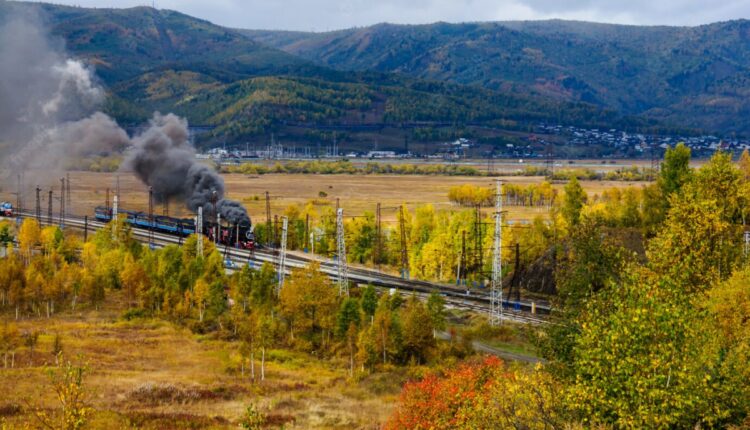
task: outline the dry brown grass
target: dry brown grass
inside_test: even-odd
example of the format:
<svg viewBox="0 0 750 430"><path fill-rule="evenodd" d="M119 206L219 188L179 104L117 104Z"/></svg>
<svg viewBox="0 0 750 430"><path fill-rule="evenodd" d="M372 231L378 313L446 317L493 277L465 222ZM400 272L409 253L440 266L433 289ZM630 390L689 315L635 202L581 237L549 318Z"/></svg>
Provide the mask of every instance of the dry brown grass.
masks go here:
<svg viewBox="0 0 750 430"><path fill-rule="evenodd" d="M338 197L347 215L360 215L366 211L374 212L378 201L385 208L383 212L384 221L391 222L396 220L395 206L405 204L410 208L431 203L437 209L454 207L448 200L448 190L453 186L464 184L491 186L494 182L492 178L478 177L381 175L326 175L304 174L274 174L255 176L227 173L224 177L229 197L240 201L245 205L254 220L265 222L265 191L269 192L272 197L271 204L273 214L281 214L289 205L302 205L314 199L321 205L335 205ZM70 174L72 185L72 208L67 209L78 214L93 214L94 207L105 204L107 187L114 191L117 175L112 173L74 172ZM121 207L146 211L148 207L148 188L130 174L120 173ZM584 188L592 195L613 187L642 186L642 183L632 183L616 181L581 181ZM508 219L530 219L538 215L546 215L546 209L509 207ZM543 182L543 177L528 177L511 176L502 178L506 183L529 184ZM15 184L5 184L0 193L0 199L14 201ZM170 208L170 214L178 216L187 216L191 215L175 201ZM25 199L27 207L34 207L33 191L28 191ZM565 184L560 183L553 186L561 189ZM320 198L320 192L326 193L328 197ZM46 200L41 204L46 214ZM156 212L161 214L163 207L157 207ZM59 193L59 184L56 184L55 193ZM59 206L55 202L55 212ZM110 203L113 195L111 191Z"/></svg>
<svg viewBox="0 0 750 430"><path fill-rule="evenodd" d="M97 411L89 428L237 428L238 421L248 405L253 403L266 413L268 428L277 428L282 424L287 428L377 428L389 414L401 381L393 378L389 394L373 395L367 384L348 380L344 362L321 360L302 353L275 351L268 353L266 380L252 383L247 372L243 379L238 368L236 343L197 336L184 329L163 321L147 320L128 322L118 320L114 311L90 311L44 319L32 319L19 322L19 330L38 330L42 332L33 359L24 346L16 354L16 369L0 369L0 419L5 418L12 427L33 420L28 403L51 410L57 406L49 387L43 366L55 364L51 350L54 333L62 334L64 353L70 358L82 357L91 369L86 381L93 394L93 406Z"/></svg>

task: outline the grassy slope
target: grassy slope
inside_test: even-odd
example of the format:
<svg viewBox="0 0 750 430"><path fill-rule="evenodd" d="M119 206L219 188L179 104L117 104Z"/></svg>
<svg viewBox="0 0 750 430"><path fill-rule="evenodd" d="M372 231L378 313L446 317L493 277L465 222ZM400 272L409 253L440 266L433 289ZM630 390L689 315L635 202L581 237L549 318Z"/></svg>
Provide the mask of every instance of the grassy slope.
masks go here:
<svg viewBox="0 0 750 430"><path fill-rule="evenodd" d="M50 351L55 332L62 336L64 353L71 359L80 354L91 369L86 382L93 391L93 405L97 411L92 422L92 428L145 428L149 429L182 428L237 428L237 420L251 402L267 413L269 422L277 425L286 422L286 428L374 428L387 417L404 379L394 374L369 377L360 383L348 379L344 363L323 361L305 354L276 350L268 351L266 381L253 383L247 374L243 379L239 369L236 343L194 335L184 329L157 320L121 321L110 303L110 308L97 312L64 313L51 319L33 319L20 322L19 330L42 330L31 364L31 356L24 346L16 355L17 369L0 371L0 384L6 394L0 401L0 411L5 405L30 403L45 408L56 408L56 401L49 391L43 363L55 363ZM149 383L177 388L179 394L172 396L144 389ZM33 421L27 407L22 413L5 417L11 425Z"/></svg>

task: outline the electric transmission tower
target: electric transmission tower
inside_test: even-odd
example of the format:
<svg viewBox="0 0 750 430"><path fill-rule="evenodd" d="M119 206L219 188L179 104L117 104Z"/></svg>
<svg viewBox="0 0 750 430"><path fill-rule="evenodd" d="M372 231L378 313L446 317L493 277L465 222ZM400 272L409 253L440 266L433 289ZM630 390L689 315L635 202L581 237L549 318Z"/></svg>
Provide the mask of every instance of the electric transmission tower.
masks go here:
<svg viewBox="0 0 750 430"><path fill-rule="evenodd" d="M285 277L286 262L287 246L288 224L288 219L285 215L282 218L282 225L281 242L279 258L278 269L278 277L277 296L280 295L281 289L282 289Z"/></svg>
<svg viewBox="0 0 750 430"><path fill-rule="evenodd" d="M113 240L117 241L117 235L118 213L118 202L119 196L116 194L113 199L113 206L112 213L113 227L112 234Z"/></svg>
<svg viewBox="0 0 750 430"><path fill-rule="evenodd" d="M348 281L347 262L345 243L345 235L343 217L343 209L339 208L337 211L337 255L338 271L339 295L349 295Z"/></svg>
<svg viewBox="0 0 750 430"><path fill-rule="evenodd" d="M197 256L202 257L203 255L203 208L201 205L198 209L198 213L196 218L196 222L195 233L197 234L196 251Z"/></svg>
<svg viewBox="0 0 750 430"><path fill-rule="evenodd" d="M490 297L491 301L489 318L491 326L495 326L501 323L503 314L502 299L502 264L501 260L502 244L502 184L500 180L496 180L496 187L495 223L492 272Z"/></svg>

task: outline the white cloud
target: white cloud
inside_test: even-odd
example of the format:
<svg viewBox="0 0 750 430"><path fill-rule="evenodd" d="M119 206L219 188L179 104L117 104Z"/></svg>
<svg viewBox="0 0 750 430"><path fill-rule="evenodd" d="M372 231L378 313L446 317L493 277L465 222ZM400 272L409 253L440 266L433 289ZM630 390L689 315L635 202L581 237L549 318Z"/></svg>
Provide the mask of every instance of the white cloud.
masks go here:
<svg viewBox="0 0 750 430"><path fill-rule="evenodd" d="M558 18L630 24L695 25L718 21L750 17L750 0L661 0L466 0L228 0L156 0L157 7L176 10L226 26L248 28L304 30L324 31L355 26L365 26L381 22L404 23L429 23L439 21L456 22L498 20L524 20ZM127 7L144 5L148 0L74 0L61 3L92 7Z"/></svg>

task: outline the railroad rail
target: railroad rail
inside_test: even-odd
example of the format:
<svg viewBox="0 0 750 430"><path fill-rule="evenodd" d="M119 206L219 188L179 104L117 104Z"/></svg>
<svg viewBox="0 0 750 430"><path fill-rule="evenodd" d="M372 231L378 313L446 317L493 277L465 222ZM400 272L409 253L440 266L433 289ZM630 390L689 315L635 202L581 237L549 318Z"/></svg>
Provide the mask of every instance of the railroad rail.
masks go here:
<svg viewBox="0 0 750 430"><path fill-rule="evenodd" d="M488 313L490 302L489 293L459 287L455 285L408 279L374 269L350 264L348 271L350 281L360 284L371 284L379 288L393 289L425 295L437 290L443 295L448 306ZM278 253L274 250L246 250L229 247L216 247L224 256L226 268L230 270L237 269L246 263L256 268L265 262L278 267ZM504 319L537 324L546 322L544 315L550 314L551 308L547 303L527 301L503 300ZM288 251L285 265L287 274L291 269L304 267L313 261L318 262L322 272L335 279L337 274L337 263L329 259L298 252ZM136 240L153 244L159 247L181 243L182 238L140 228L131 225L132 234ZM105 223L68 214L63 221L64 226L72 228L97 230L105 227ZM35 218L35 213L25 212L18 212L14 218ZM59 214L52 218L55 226L60 219Z"/></svg>

